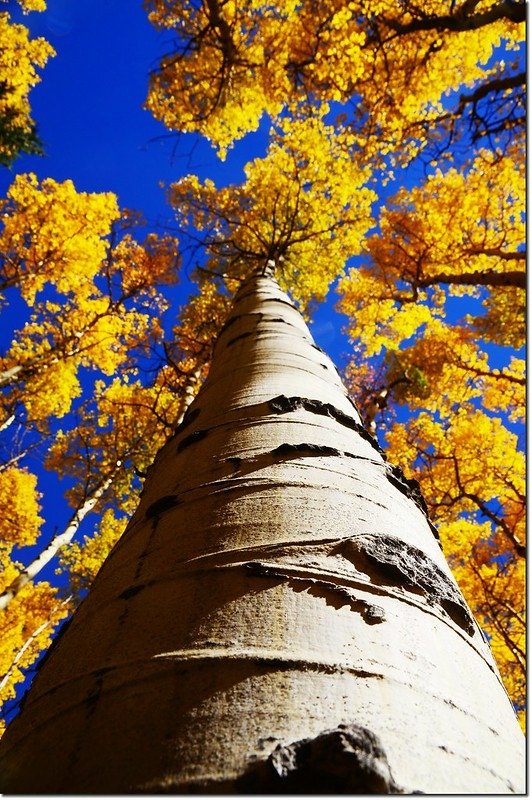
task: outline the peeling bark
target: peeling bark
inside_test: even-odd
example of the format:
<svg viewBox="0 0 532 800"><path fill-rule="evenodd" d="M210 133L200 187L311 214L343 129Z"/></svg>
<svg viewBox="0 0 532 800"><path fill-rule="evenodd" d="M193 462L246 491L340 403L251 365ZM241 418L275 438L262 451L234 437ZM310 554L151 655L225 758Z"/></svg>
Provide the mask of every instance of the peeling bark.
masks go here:
<svg viewBox="0 0 532 800"><path fill-rule="evenodd" d="M417 485L389 463L363 424L332 364L313 341L303 319L265 270L244 283L216 345L209 375L171 440L161 449L148 473L139 507L96 578L90 593L53 645L27 697L27 701L0 744L0 787L7 793L403 793L513 793L523 789L523 739L485 640L465 605L438 544Z"/></svg>

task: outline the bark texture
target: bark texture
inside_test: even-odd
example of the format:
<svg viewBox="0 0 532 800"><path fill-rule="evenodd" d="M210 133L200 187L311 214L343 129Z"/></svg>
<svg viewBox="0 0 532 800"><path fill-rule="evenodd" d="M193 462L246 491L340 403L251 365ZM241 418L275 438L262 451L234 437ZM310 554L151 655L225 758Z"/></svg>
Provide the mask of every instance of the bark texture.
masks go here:
<svg viewBox="0 0 532 800"><path fill-rule="evenodd" d="M210 375L172 439L162 448L147 478L140 506L98 575L91 592L52 647L21 710L1 742L2 791L23 793L242 792L510 793L523 791L524 751L522 734L487 646L449 571L417 487L386 461L374 439L364 429L330 359L315 345L301 316L268 274L256 274L243 285L215 349Z"/></svg>

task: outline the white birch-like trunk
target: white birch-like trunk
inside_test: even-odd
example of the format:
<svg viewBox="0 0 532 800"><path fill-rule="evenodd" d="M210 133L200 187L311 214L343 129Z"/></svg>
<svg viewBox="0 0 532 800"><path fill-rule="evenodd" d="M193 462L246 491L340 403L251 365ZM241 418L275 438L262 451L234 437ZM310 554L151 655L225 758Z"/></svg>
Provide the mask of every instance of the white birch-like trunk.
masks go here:
<svg viewBox="0 0 532 800"><path fill-rule="evenodd" d="M490 653L454 582L414 485L387 464L373 438L365 432L331 361L316 347L301 316L269 276L256 274L243 285L216 346L210 374L174 437L162 448L148 477L139 508L65 632L59 636L1 745L2 791L24 793L239 792L246 793L510 793L523 791L524 754L522 734Z"/></svg>
<svg viewBox="0 0 532 800"><path fill-rule="evenodd" d="M112 477L109 477L96 489L88 496L72 516L64 530L60 534L56 534L45 548L0 594L0 611L4 610L26 585L31 582L58 553L61 548L72 541L85 517L89 514L102 496L112 483Z"/></svg>
<svg viewBox="0 0 532 800"><path fill-rule="evenodd" d="M50 611L50 618L46 620L33 631L15 655L10 666L0 681L0 691L4 689L27 650L34 644L40 634L52 624L52 616L55 611L71 602L73 595L69 595Z"/></svg>

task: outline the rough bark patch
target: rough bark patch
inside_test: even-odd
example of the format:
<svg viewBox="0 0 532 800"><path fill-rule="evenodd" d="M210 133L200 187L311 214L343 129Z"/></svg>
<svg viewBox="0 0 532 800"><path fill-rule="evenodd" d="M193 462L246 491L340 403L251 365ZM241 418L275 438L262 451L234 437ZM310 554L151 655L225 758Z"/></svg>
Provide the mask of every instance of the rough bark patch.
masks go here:
<svg viewBox="0 0 532 800"><path fill-rule="evenodd" d="M417 480L407 478L400 467L387 463L386 466L386 475L389 481L406 496L413 500L423 512L426 516L428 513L428 509L425 501L421 493L419 484Z"/></svg>
<svg viewBox="0 0 532 800"><path fill-rule="evenodd" d="M341 548L341 553L359 568L363 568L360 561L366 561L376 578L424 595L429 603L439 605L452 620L471 636L475 633L474 621L458 589L446 574L421 550L395 537L384 535L367 535L348 540Z"/></svg>
<svg viewBox="0 0 532 800"><path fill-rule="evenodd" d="M355 724L341 724L337 728L323 732L315 738L304 739L288 745L278 745L266 760L257 764L237 782L238 791L256 793L362 794L397 794L406 792L394 780L384 749L378 737L368 729Z"/></svg>
<svg viewBox="0 0 532 800"><path fill-rule="evenodd" d="M417 480L407 478L402 469L398 466L387 463L385 464L386 476L390 483L403 494L414 502L426 517L428 523L432 533L442 548L438 531L436 527L430 519L427 505L420 489L420 486Z"/></svg>
<svg viewBox="0 0 532 800"><path fill-rule="evenodd" d="M294 444L290 443L284 443L271 451L271 456L290 456L294 454L301 454L321 456L339 456L343 455L343 452L333 447L311 443L298 443Z"/></svg>
<svg viewBox="0 0 532 800"><path fill-rule="evenodd" d="M371 460L363 456L345 451L325 445L319 445L315 443L284 443L271 451L269 455L278 456L288 456L301 454L305 455L321 455L342 457L366 461ZM246 459L248 461L256 460L261 457L260 455L253 458ZM236 458L230 458L225 461L232 462L236 462ZM387 507L373 500L376 505L381 505L383 508ZM244 459L240 459L240 463L244 463Z"/></svg>

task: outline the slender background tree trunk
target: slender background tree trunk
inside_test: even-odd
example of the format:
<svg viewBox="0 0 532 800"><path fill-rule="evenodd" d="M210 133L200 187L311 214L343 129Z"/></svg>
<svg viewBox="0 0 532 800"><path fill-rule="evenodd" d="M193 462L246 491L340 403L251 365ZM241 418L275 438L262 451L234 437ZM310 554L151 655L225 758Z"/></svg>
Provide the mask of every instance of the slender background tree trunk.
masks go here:
<svg viewBox="0 0 532 800"><path fill-rule="evenodd" d="M112 483L112 478L107 478L90 494L84 500L72 516L64 530L60 534L56 534L44 550L26 567L20 573L17 577L0 595L0 611L5 609L26 585L31 582L58 553L61 548L72 541L86 516L92 511L95 505Z"/></svg>
<svg viewBox="0 0 532 800"><path fill-rule="evenodd" d="M523 791L523 738L490 653L453 580L415 484L387 463L374 439L364 430L331 361L316 347L303 320L269 275L256 274L243 285L215 349L210 375L172 440L161 450L147 478L140 506L101 570L90 593L50 651L20 713L1 742L2 789L6 792L275 792L314 791L344 792L507 793Z"/></svg>

